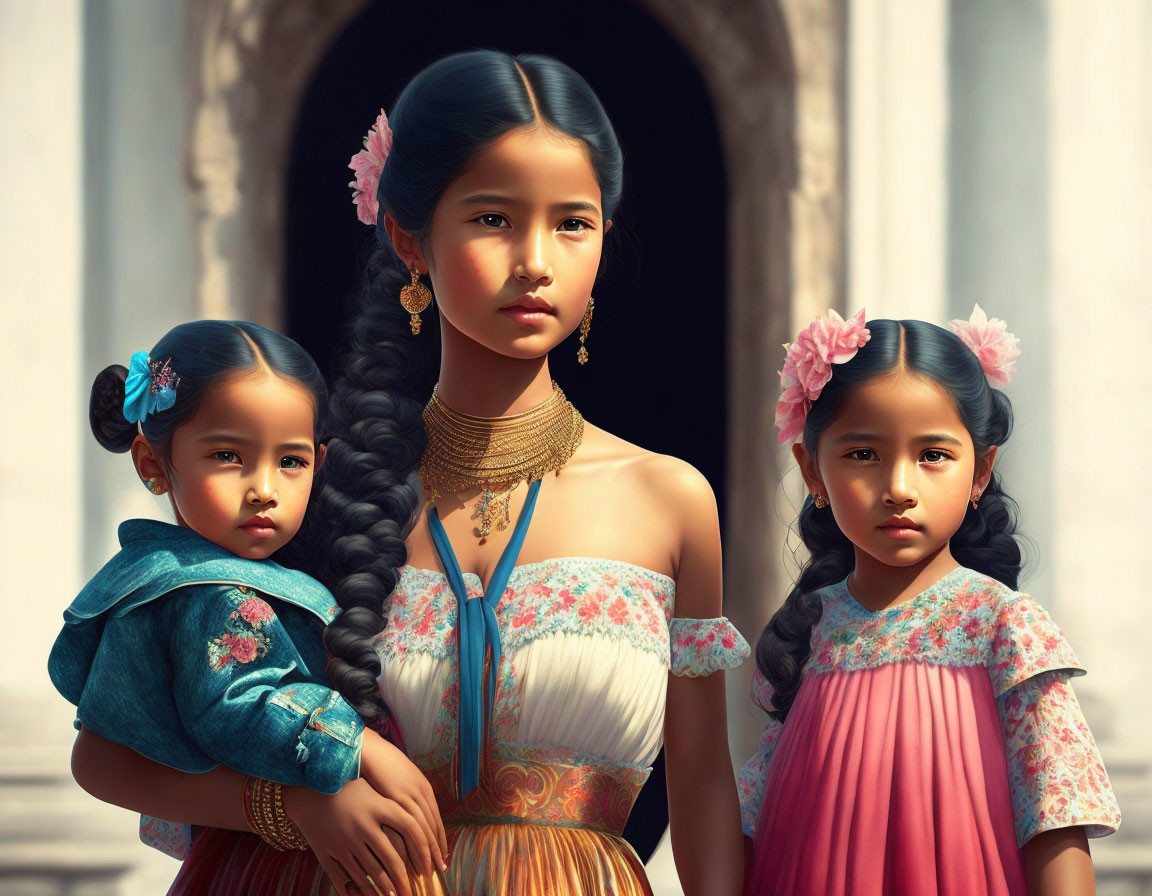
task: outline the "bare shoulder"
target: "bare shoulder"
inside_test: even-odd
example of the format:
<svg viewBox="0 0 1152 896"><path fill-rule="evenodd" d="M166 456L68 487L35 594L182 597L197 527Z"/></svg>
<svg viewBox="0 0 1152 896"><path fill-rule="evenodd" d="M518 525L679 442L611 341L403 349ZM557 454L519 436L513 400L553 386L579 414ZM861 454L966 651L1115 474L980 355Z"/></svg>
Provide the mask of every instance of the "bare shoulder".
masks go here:
<svg viewBox="0 0 1152 896"><path fill-rule="evenodd" d="M650 451L588 424L580 462L586 465L589 472L612 476L631 491L639 490L646 494L663 512L696 516L705 511L716 515L716 501L711 485L701 472L682 459Z"/></svg>
<svg viewBox="0 0 1152 896"><path fill-rule="evenodd" d="M689 463L677 458L649 451L594 427L588 427L580 457L572 459L579 475L591 490L607 485L621 501L621 515L631 518L634 532L643 532L646 541L665 545L665 562L676 582L676 615L703 618L719 615L722 585L719 521L715 496L707 479ZM633 537L628 531L618 535L624 542Z"/></svg>

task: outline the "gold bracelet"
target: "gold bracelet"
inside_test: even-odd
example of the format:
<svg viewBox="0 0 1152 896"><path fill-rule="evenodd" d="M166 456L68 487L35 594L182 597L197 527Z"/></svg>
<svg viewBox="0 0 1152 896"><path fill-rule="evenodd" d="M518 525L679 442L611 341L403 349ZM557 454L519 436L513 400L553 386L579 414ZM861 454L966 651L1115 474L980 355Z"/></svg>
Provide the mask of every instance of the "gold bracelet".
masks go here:
<svg viewBox="0 0 1152 896"><path fill-rule="evenodd" d="M251 830L272 847L280 851L309 849L308 844L300 830L284 809L282 795L283 785L271 780L248 776L245 781L242 800L245 818Z"/></svg>

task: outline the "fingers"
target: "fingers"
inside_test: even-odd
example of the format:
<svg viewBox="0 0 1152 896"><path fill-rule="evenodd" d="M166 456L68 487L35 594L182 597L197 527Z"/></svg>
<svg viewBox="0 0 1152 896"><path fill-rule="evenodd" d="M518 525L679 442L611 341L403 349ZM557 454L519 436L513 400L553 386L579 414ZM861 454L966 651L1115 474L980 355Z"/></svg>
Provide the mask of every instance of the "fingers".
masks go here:
<svg viewBox="0 0 1152 896"><path fill-rule="evenodd" d="M342 893L346 896L362 896L361 892L341 862L330 856L323 858L317 857L335 892Z"/></svg>
<svg viewBox="0 0 1152 896"><path fill-rule="evenodd" d="M383 826L393 828L403 837L409 859L413 866L423 874L433 874L441 868L433 865L432 850L432 833L419 807L414 801L409 800L404 804L393 801L387 811L381 813L381 822Z"/></svg>
<svg viewBox="0 0 1152 896"><path fill-rule="evenodd" d="M445 869L448 859L448 851L446 833L440 813L431 787L426 781L418 796L418 801L422 807L424 816L431 828L434 838L436 848L434 858L438 863L437 867L440 871Z"/></svg>
<svg viewBox="0 0 1152 896"><path fill-rule="evenodd" d="M366 854L360 859L362 877L383 896L411 896L411 888L407 871L400 854L380 829L369 833L365 843Z"/></svg>
<svg viewBox="0 0 1152 896"><path fill-rule="evenodd" d="M443 858L440 853L439 844L427 813L427 808L414 798L405 807L419 827L421 838L421 857L427 862L426 873L433 874L443 869Z"/></svg>

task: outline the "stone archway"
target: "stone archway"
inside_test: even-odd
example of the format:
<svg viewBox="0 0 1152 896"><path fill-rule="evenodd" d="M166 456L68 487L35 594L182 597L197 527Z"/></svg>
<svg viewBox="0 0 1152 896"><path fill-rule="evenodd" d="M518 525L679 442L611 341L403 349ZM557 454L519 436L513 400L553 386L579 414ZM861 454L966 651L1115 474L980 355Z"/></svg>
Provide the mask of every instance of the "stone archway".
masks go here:
<svg viewBox="0 0 1152 896"><path fill-rule="evenodd" d="M729 616L752 638L785 592L787 575L780 562L790 509L778 508L779 482L785 457L777 451L773 418L782 345L802 322L830 307L844 309L844 73L845 11L843 0L637 0L676 37L696 63L710 89L724 147L729 192L728 355L729 434L726 571ZM188 172L196 217L199 311L206 316L240 317L279 325L282 269L283 184L293 118L311 73L334 39L370 0L189 0L192 67ZM732 707L744 705L749 665L744 676L731 681ZM742 754L751 744L737 742L733 750Z"/></svg>

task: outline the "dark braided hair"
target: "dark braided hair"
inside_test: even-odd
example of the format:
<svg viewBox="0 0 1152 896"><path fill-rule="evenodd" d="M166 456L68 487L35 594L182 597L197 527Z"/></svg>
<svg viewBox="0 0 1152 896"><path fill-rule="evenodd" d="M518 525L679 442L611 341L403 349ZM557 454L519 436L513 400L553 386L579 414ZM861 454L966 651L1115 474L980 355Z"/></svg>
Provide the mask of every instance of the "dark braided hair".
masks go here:
<svg viewBox="0 0 1152 896"><path fill-rule="evenodd" d="M848 363L832 365L832 377L809 410L802 439L810 457L815 455L821 433L839 416L852 391L873 379L902 368L930 379L946 390L978 453L1005 443L1011 433L1013 416L1009 398L989 385L977 357L956 335L940 327L916 320L877 320L866 323L872 337ZM801 509L798 524L800 536L810 556L784 603L768 623L757 644L755 661L773 689L771 717L783 722L800 687L803 669L811 653L811 632L823 613L818 590L843 580L855 568L854 546L838 527L831 511L817 509L809 496ZM1015 537L1018 516L1016 503L1005 493L998 474L994 472L975 509L969 507L959 528L948 544L956 562L1016 588L1022 565L1021 549Z"/></svg>
<svg viewBox="0 0 1152 896"><path fill-rule="evenodd" d="M584 143L600 189L606 219L621 199L622 156L610 122L590 86L572 69L549 57L477 50L446 57L420 72L403 90L389 116L394 145L382 172L377 194L381 213L375 230L379 245L369 261L362 289L362 309L352 325L351 344L332 398L332 432L318 503L319 520L308 521L328 549L315 573L329 585L343 611L325 630L329 680L366 721L374 721L384 712L376 682L381 668L371 640L383 629L383 602L397 584L399 568L407 561L404 539L421 507L423 493L416 471L425 440L421 412L431 389L425 361L413 339L397 296L409 279L387 236L382 213L388 212L406 234L427 237L435 207L444 190L485 147L510 130L542 123Z"/></svg>

